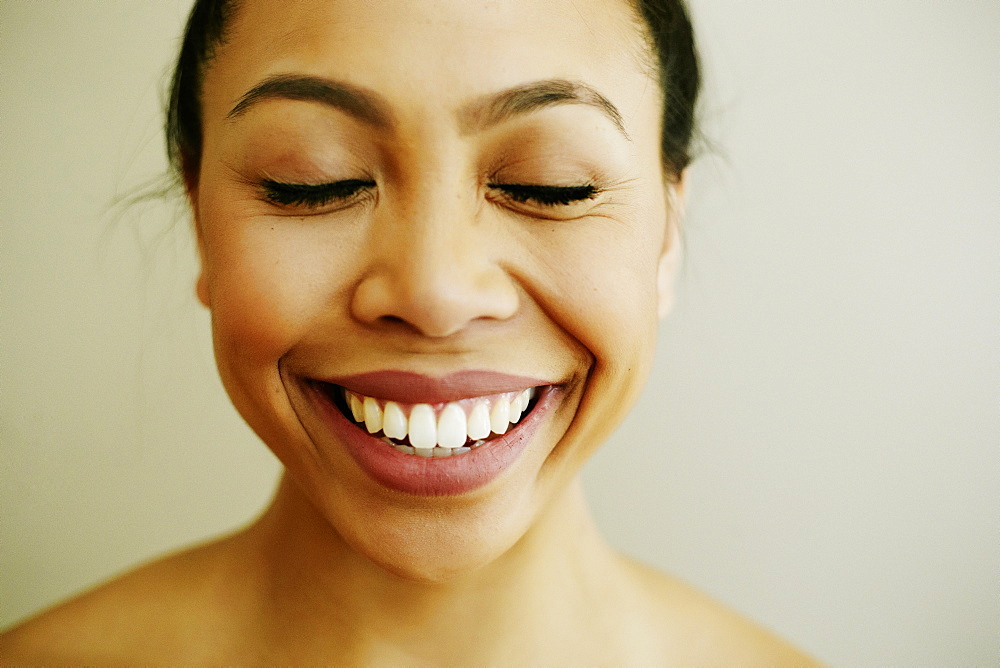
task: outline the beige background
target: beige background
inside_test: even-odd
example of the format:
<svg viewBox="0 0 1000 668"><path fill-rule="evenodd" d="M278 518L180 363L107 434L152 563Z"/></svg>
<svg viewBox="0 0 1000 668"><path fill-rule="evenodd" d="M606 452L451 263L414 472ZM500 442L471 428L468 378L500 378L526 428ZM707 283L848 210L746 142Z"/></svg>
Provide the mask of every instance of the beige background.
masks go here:
<svg viewBox="0 0 1000 668"><path fill-rule="evenodd" d="M994 0L942 2L930 0L693 0L710 80L704 118L716 146L694 169L680 306L663 331L661 356L648 392L632 417L585 472L598 519L615 545L678 574L835 664L983 665L1000 663L1000 521L998 517L1000 212L1000 6ZM0 626L162 551L214 534L252 518L269 496L278 467L229 406L216 378L208 343L208 319L192 296L193 259L185 219L159 201L121 211L108 202L163 170L157 101L187 5L186 0L1 0L0 5L0 178L0 384Z"/></svg>

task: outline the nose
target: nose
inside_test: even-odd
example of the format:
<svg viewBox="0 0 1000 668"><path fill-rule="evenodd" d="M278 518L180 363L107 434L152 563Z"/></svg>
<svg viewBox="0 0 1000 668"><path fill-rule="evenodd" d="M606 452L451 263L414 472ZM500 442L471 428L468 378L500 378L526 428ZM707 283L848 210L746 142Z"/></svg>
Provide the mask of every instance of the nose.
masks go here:
<svg viewBox="0 0 1000 668"><path fill-rule="evenodd" d="M473 322L506 320L517 312L520 299L516 283L500 264L496 243L491 243L486 230L473 220L475 214L455 200L452 194L453 206L430 205L419 207L407 216L388 212L373 220L367 241L370 259L352 297L351 307L354 317L367 324L376 325L402 322L423 336L441 338L461 332Z"/></svg>

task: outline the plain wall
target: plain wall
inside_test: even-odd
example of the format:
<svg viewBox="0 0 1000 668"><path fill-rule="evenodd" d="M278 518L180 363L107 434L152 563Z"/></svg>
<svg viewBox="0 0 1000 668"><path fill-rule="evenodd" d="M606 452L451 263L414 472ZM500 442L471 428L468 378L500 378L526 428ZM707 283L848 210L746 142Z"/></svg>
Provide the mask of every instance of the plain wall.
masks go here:
<svg viewBox="0 0 1000 668"><path fill-rule="evenodd" d="M864 0L692 0L709 82L703 113L714 146L691 171L685 256L678 306L663 328L661 353L647 392L627 422L583 475L599 522L613 544L710 592L826 660L840 665L998 665L1000 610L1000 356L1000 160L1000 6L994 1ZM181 0L4 0L0 5L0 175L0 626L154 555L232 528L252 518L271 495L278 465L232 409L214 372L205 313L193 298L194 259L186 217L160 200L122 209L109 203L163 171L158 100L189 2Z"/></svg>

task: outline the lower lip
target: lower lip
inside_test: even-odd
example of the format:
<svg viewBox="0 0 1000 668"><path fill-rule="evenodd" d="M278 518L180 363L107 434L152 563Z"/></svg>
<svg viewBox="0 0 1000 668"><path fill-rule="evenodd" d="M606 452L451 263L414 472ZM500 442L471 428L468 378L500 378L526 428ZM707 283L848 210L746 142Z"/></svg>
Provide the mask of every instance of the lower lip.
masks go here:
<svg viewBox="0 0 1000 668"><path fill-rule="evenodd" d="M534 408L505 434L494 438L465 454L439 458L425 458L400 452L380 439L369 434L347 419L325 392L316 385L312 385L311 394L321 416L361 468L371 477L384 486L397 491L422 496L441 496L456 495L472 491L488 484L512 466L525 449L543 421L556 404L556 386L542 387Z"/></svg>

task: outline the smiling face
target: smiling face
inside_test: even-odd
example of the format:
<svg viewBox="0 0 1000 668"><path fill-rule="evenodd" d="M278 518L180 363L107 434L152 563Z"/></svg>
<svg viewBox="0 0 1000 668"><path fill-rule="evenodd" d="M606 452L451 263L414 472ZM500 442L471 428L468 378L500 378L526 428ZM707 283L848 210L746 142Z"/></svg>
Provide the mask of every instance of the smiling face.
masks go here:
<svg viewBox="0 0 1000 668"><path fill-rule="evenodd" d="M222 379L237 409L282 461L304 495L350 546L388 569L413 577L438 578L486 563L509 548L567 485L632 404L651 362L659 307L670 298L665 272L673 245L659 149L660 94L644 60L643 43L626 1L611 0L408 0L399 2L246 0L204 77L202 168L191 190L203 264L197 292L212 314L215 350Z"/></svg>

